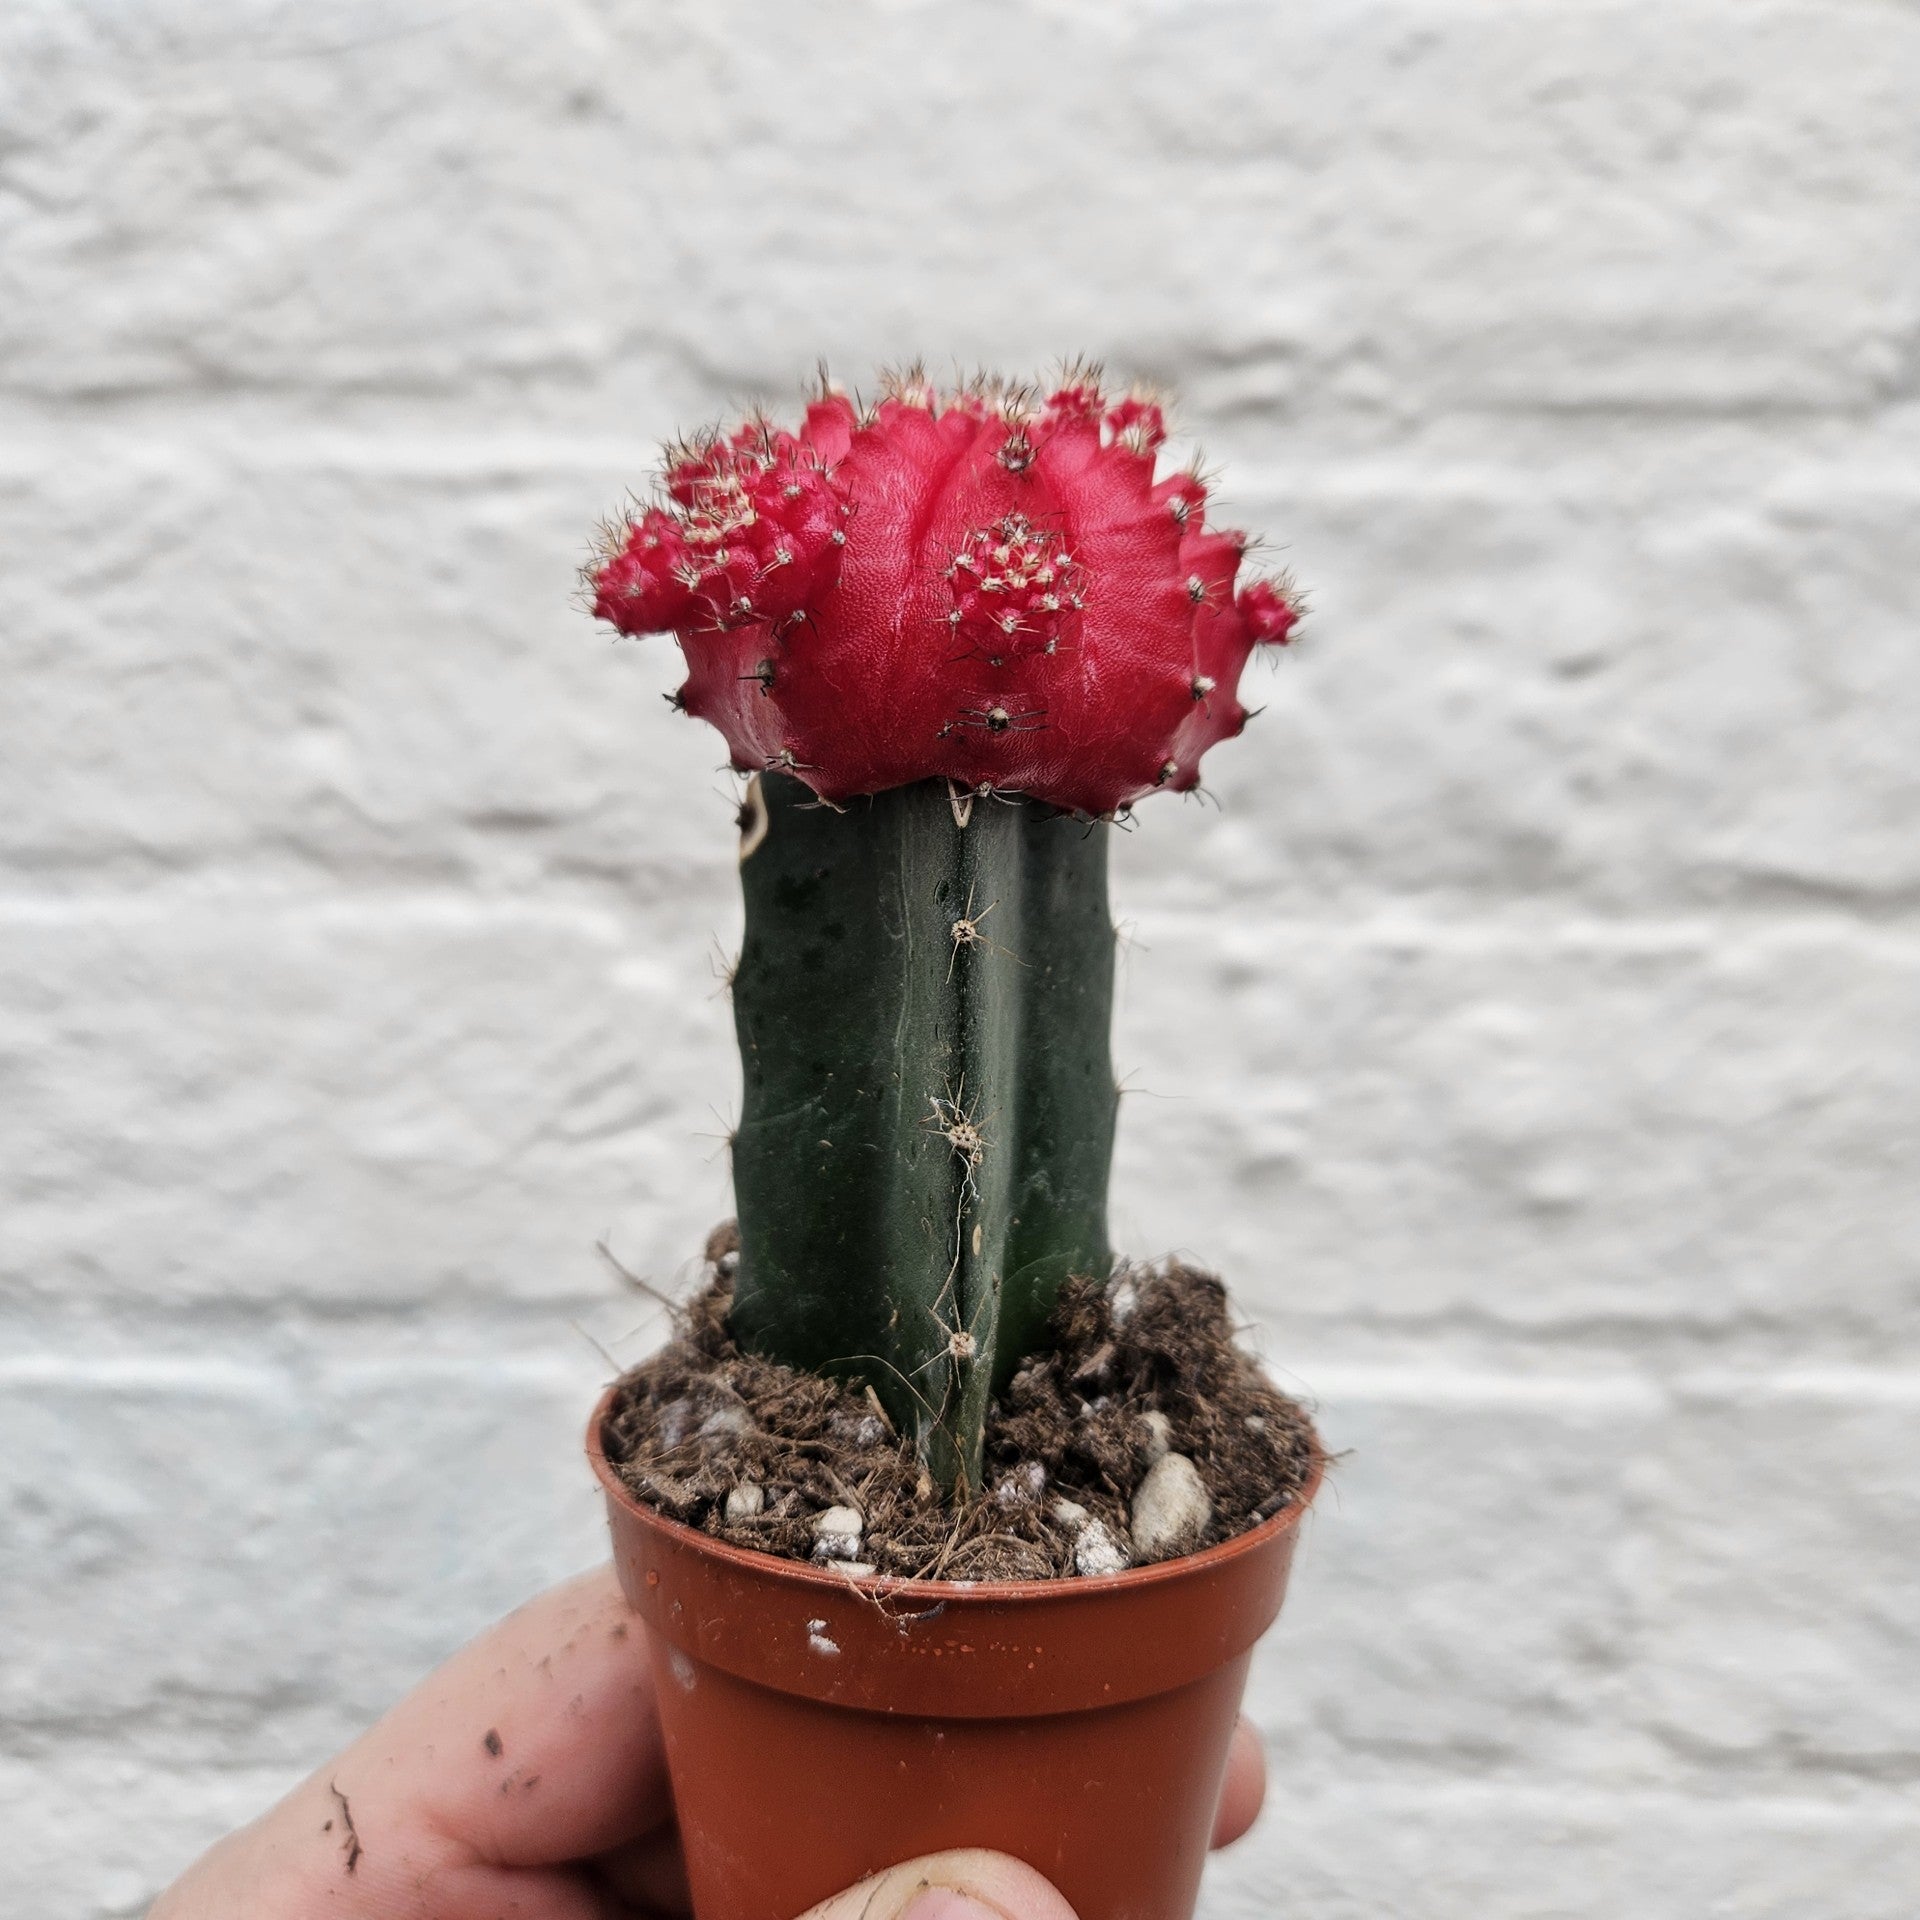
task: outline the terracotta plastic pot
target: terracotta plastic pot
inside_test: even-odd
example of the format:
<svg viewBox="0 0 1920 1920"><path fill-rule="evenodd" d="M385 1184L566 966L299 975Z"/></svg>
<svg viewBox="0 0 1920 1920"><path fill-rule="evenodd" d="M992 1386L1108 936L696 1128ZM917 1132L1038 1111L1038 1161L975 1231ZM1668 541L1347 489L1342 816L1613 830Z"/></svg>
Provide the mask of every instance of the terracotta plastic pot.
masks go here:
<svg viewBox="0 0 1920 1920"><path fill-rule="evenodd" d="M1055 1882L1082 1920L1187 1920L1191 1916L1252 1646L1279 1613L1301 1518L1319 1485L1319 1467L1300 1499L1258 1529L1197 1555L1102 1578L1030 1583L862 1580L731 1547L665 1518L633 1497L607 1462L601 1441L611 1390L590 1423L587 1451L606 1493L616 1564L627 1597L650 1631L669 1767L698 1920L785 1920L870 1873L920 1854L969 1845L995 1848L1023 1859Z"/></svg>

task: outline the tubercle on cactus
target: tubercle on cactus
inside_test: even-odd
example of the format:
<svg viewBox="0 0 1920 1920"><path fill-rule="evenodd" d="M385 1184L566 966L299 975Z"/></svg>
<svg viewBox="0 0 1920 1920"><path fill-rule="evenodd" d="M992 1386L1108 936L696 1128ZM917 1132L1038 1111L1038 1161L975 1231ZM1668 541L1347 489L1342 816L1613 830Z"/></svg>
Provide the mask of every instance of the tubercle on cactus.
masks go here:
<svg viewBox="0 0 1920 1920"><path fill-rule="evenodd" d="M656 498L613 523L587 575L595 614L625 633L674 632L689 665L680 705L721 730L737 770L790 772L829 802L941 777L981 792L1018 793L1065 810L1107 817L1157 789L1192 790L1207 750L1245 725L1238 681L1254 648L1289 641L1301 611L1285 578L1241 580L1245 540L1206 524L1207 485L1192 471L1156 471L1167 430L1161 405L1144 392L1109 398L1095 369L1078 365L1050 392L984 379L943 394L916 368L892 379L871 407L824 388L793 431L761 418L668 449Z"/></svg>

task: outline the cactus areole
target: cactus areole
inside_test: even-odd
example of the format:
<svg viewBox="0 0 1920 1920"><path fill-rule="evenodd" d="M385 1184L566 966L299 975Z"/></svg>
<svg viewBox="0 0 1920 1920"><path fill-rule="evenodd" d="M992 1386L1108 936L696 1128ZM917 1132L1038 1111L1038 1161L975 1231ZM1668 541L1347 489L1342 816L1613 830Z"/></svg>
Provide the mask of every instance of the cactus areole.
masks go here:
<svg viewBox="0 0 1920 1920"><path fill-rule="evenodd" d="M1074 369L1052 393L987 380L942 395L916 372L890 380L875 406L823 390L794 431L763 418L668 449L656 497L609 526L587 576L595 615L627 635L673 633L689 668L673 704L718 728L750 785L741 820L745 939L733 989L745 1093L733 1150L740 1247L732 1320L742 1342L791 1366L864 1379L957 1495L976 1489L988 1398L1039 1340L1062 1278L1109 1269L1105 1203L1116 1101L1109 1051L1114 938L1106 898L1107 823L1156 790L1191 791L1207 749L1245 726L1238 681L1254 648L1288 640L1300 613L1285 579L1243 578L1246 537L1206 525L1207 488L1193 471L1157 472L1165 428L1160 405L1138 393L1113 401L1092 371Z"/></svg>

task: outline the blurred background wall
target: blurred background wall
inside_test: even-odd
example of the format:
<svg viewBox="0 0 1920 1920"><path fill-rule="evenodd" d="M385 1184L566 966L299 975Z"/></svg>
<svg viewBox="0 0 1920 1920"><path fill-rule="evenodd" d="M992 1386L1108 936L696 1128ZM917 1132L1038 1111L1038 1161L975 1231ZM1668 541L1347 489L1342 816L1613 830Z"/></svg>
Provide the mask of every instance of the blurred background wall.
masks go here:
<svg viewBox="0 0 1920 1920"><path fill-rule="evenodd" d="M720 963L737 935L729 793L717 739L666 714L672 648L611 643L568 602L589 521L645 476L658 438L830 365L851 383L904 356L1032 369L1080 349L1178 388L1181 424L1226 476L1227 517L1274 534L1316 599L1305 637L1257 688L1267 714L1208 764L1220 811L1154 802L1115 847L1125 960L1117 1227L1130 1250L1184 1249L1230 1276L1273 1364L1347 1450L1254 1685L1275 1768L1265 1824L1210 1875L1209 1917L1911 1920L1920 1891L1920 1198L1920 656L1920 12L1895 0L931 4L27 1L0 21L0 1760L10 1913L129 1916L215 1833L257 1810L480 1624L601 1550L578 1434L596 1384L660 1330L593 1258L594 1239L666 1282L729 1207L722 1135L737 1094Z"/></svg>

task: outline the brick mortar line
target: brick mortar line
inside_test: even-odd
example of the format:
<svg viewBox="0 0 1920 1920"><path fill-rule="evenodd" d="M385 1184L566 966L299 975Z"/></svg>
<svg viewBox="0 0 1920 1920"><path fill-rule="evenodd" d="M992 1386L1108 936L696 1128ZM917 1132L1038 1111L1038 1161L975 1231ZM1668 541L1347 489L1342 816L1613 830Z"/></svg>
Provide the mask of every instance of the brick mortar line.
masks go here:
<svg viewBox="0 0 1920 1920"><path fill-rule="evenodd" d="M0 459L0 476L38 477L51 469L84 465L98 452L91 442L111 443L117 457L133 461L179 461L247 475L280 472L513 482L556 477L598 478L609 466L644 478L657 462L660 441L514 430L392 432L330 429L318 423L277 426L273 452L252 444L259 425L240 420L197 433L133 431L112 424L110 415L88 415L39 441L14 433ZM1754 472L1749 497L1761 499L1798 471L1841 474L1849 497L1883 489L1898 498L1920 491L1905 443L1920 434L1913 399L1904 395L1866 413L1809 409L1780 414L1734 407L1723 414L1681 416L1662 452L1683 453L1694 440L1712 463L1751 469L1750 449L1725 444L1728 429L1747 428L1776 452L1780 463ZM1266 488L1294 492L1304 482L1331 496L1375 498L1381 490L1419 497L1476 479L1525 478L1515 497L1555 500L1553 487L1541 488L1536 445L1468 454L1444 443L1408 443L1403 430L1391 446L1329 435L1330 446L1276 461L1242 451L1228 465L1220 492L1231 501ZM1610 418L1604 411L1454 410L1425 416L1416 431L1494 418L1540 429ZM1543 431L1541 438L1562 442L1569 477L1589 467L1616 469L1622 449L1583 432ZM1280 421L1297 443L1314 431L1315 420L1384 425L1387 416L1357 411ZM1640 444L1633 474L1620 476L1623 494L1658 499L1661 482L1645 477L1646 446ZM1226 418L1208 418L1169 444L1176 459L1203 430L1216 443ZM1862 469L1857 441L1881 442L1890 431L1900 444L1884 444L1884 461ZM1391 480L1387 488L1350 494L1337 483L1367 476ZM1782 420L1807 426L1804 445L1782 447ZM1569 481L1567 498L1585 503L1591 495ZM1638 414L1620 424L1639 427Z"/></svg>
<svg viewBox="0 0 1920 1920"><path fill-rule="evenodd" d="M217 864L170 870L149 887L0 890L0 922L82 927L158 917L175 924L202 904L209 924L361 923L369 927L426 932L483 922L625 937L654 914L675 927L703 915L696 895L664 884L711 878L716 897L703 911L735 907L717 863L726 840L716 827L714 866L691 855L678 872L646 876L663 882L662 890L562 876L537 888L414 886L362 891L352 883L289 887L256 868L259 886L233 884L246 868ZM1859 909L1820 900L1753 900L1682 912L1597 913L1572 893L1493 892L1491 912L1422 913L1403 897L1380 893L1366 909L1346 914L1239 913L1230 951L1279 938L1338 936L1357 945L1499 952L1521 944L1534 953L1565 951L1657 957L1727 951L1728 936L1756 942L1837 942L1904 950L1920 932L1920 899L1862 900ZM1217 896L1165 903L1127 897L1157 891L1152 875L1135 880L1116 875L1116 921L1141 939L1178 937L1193 925L1219 928Z"/></svg>
<svg viewBox="0 0 1920 1920"><path fill-rule="evenodd" d="M39 1386L93 1385L211 1400L243 1400L265 1391L281 1394L292 1385L355 1386L394 1380L463 1382L477 1376L535 1386L577 1387L576 1373L556 1353L532 1359L506 1350L493 1357L437 1356L409 1359L375 1360L333 1356L314 1348L296 1360L270 1355L200 1359L177 1355L101 1357L84 1353L43 1352L0 1360L0 1384L20 1391Z"/></svg>
<svg viewBox="0 0 1920 1920"><path fill-rule="evenodd" d="M1322 1813L1393 1806L1413 1812L1540 1814L1563 1822L1568 1816L1681 1813L1750 1818L1756 1810L1820 1825L1878 1827L1891 1818L1912 1833L1911 1785L1904 1777L1882 1780L1835 1772L1830 1793L1787 1792L1763 1783L1731 1784L1708 1768L1690 1770L1701 1790L1689 1793L1684 1783L1623 1783L1611 1789L1590 1786L1590 1772L1566 1773L1553 1786L1528 1785L1553 1768L1538 1762L1515 1762L1512 1775L1493 1773L1468 1780L1380 1774L1359 1783L1326 1788L1278 1758L1270 1763L1289 1784L1287 1806ZM41 1777L71 1765L93 1773L105 1757L147 1774L156 1756L152 1750L126 1751L128 1733L165 1749L172 1729L165 1717L138 1707L128 1711L78 1715L73 1722L0 1723L0 1767ZM168 1762L172 1771L191 1777L305 1776L313 1757L302 1748L302 1755L282 1760L262 1757L227 1763L197 1756ZM351 1713L352 1703L318 1695L293 1713ZM28 1734L36 1747L52 1740L61 1750L53 1754L10 1747L8 1737ZM221 1728L196 1724L187 1731L195 1740L218 1736ZM270 1710L255 1717L252 1725L269 1728L286 1713ZM1456 1756L1443 1747L1435 1751L1434 1768Z"/></svg>
<svg viewBox="0 0 1920 1920"><path fill-rule="evenodd" d="M1578 1315L1548 1326L1503 1323L1486 1313L1462 1309L1438 1319L1381 1320L1356 1312L1310 1315L1261 1305L1256 1350L1284 1382L1303 1392L1336 1375L1542 1377L1576 1383L1612 1379L1669 1385L1777 1377L1804 1381L1920 1377L1920 1343L1889 1343L1880 1323L1818 1320L1819 1331L1850 1336L1810 1357L1804 1329L1766 1319L1728 1324L1675 1313L1599 1322ZM237 1293L192 1296L158 1307L150 1294L66 1293L0 1316L5 1344L22 1363L46 1354L90 1354L105 1363L190 1361L206 1357L208 1342L242 1340L251 1360L303 1371L323 1362L338 1342L432 1334L445 1342L425 1357L454 1366L491 1363L506 1336L542 1341L546 1359L593 1369L591 1361L643 1352L665 1334L662 1314L635 1320L636 1304L624 1294L565 1295L548 1299L462 1290L456 1297L442 1290L398 1302L391 1293L339 1299ZM110 1321L113 1346L107 1351L101 1322Z"/></svg>
<svg viewBox="0 0 1920 1920"><path fill-rule="evenodd" d="M1861 1797L1840 1800L1780 1792L1731 1790L1723 1774L1703 1772L1701 1778L1713 1781L1712 1790L1695 1795L1653 1787L1624 1785L1611 1791L1582 1790L1576 1781L1532 1789L1522 1780L1372 1781L1360 1786L1297 1786L1289 1795L1289 1805L1325 1810L1351 1805L1403 1804L1411 1808L1479 1802L1498 1813L1521 1809L1561 1820L1585 1810L1648 1808L1695 1811L1715 1817L1736 1807L1769 1806L1779 1811L1842 1824L1851 1816L1892 1814L1900 1819L1903 1831L1912 1832L1910 1785L1903 1782L1868 1782ZM1885 1798L1890 1806L1865 1804Z"/></svg>
<svg viewBox="0 0 1920 1920"><path fill-rule="evenodd" d="M1838 1364L1729 1367L1698 1365L1659 1375L1623 1369L1609 1374L1510 1372L1490 1367L1319 1361L1306 1359L1316 1399L1415 1405L1595 1410L1636 1404L1650 1411L1662 1406L1751 1401L1920 1407L1920 1365L1871 1367ZM295 1359L268 1353L206 1360L180 1356L114 1356L48 1351L0 1360L0 1388L90 1387L159 1393L214 1403L283 1394L291 1383L329 1390L429 1381L503 1380L572 1392L589 1366L570 1367L560 1351L532 1358L507 1352L369 1360L337 1356L314 1349ZM1300 1362L1288 1362L1289 1377L1300 1371Z"/></svg>

